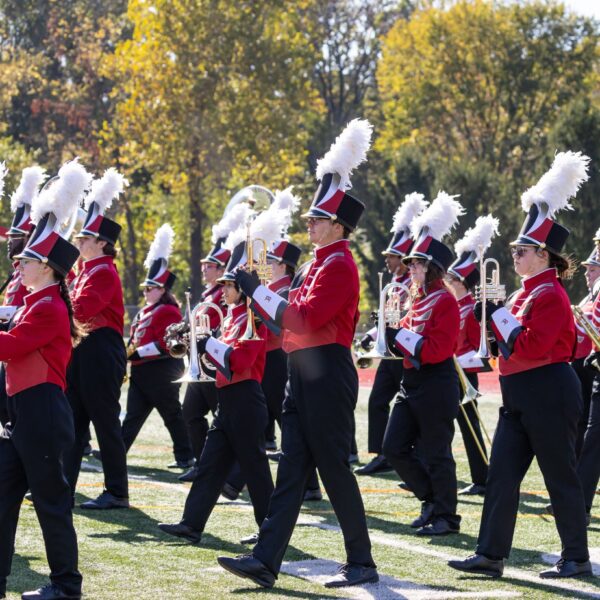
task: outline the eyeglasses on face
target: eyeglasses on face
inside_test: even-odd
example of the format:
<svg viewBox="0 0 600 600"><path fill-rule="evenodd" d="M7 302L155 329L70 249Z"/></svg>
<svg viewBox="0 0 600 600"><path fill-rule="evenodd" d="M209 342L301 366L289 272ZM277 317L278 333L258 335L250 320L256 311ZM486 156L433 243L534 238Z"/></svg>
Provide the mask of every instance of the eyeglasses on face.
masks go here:
<svg viewBox="0 0 600 600"><path fill-rule="evenodd" d="M312 226L328 220L327 218L313 217L308 217L306 220L308 226Z"/></svg>
<svg viewBox="0 0 600 600"><path fill-rule="evenodd" d="M514 257L521 257L528 253L528 251L532 248L528 246L517 246L511 248L511 255Z"/></svg>

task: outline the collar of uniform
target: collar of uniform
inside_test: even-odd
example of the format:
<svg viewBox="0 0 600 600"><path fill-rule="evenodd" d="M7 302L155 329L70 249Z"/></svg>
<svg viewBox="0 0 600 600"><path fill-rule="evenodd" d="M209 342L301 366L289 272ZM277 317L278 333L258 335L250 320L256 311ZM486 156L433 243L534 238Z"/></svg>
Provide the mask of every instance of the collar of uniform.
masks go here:
<svg viewBox="0 0 600 600"><path fill-rule="evenodd" d="M341 239L331 243L319 248L315 248L314 253L315 259L320 262L335 252L345 252L349 250L349 240L345 239Z"/></svg>
<svg viewBox="0 0 600 600"><path fill-rule="evenodd" d="M428 285L426 293L423 287L419 286L417 295L420 297L424 297L436 292L445 287L445 285L442 279L437 279Z"/></svg>
<svg viewBox="0 0 600 600"><path fill-rule="evenodd" d="M522 279L522 283L525 290L529 292L542 283L547 282L555 281L557 278L557 272L555 268L551 267L541 271L533 276L527 277Z"/></svg>
<svg viewBox="0 0 600 600"><path fill-rule="evenodd" d="M35 292L32 292L25 296L24 299L25 306L30 306L40 299L48 295L57 296L59 295L59 283L53 283L46 286Z"/></svg>
<svg viewBox="0 0 600 600"><path fill-rule="evenodd" d="M401 283L408 286L410 282L410 275L408 271L402 275L398 276L399 275L394 275L393 278L393 282L396 283Z"/></svg>
<svg viewBox="0 0 600 600"><path fill-rule="evenodd" d="M100 264L113 264L113 257L104 255L97 257L83 261L83 271L87 271Z"/></svg>
<svg viewBox="0 0 600 600"><path fill-rule="evenodd" d="M247 309L246 304L243 302L240 303L230 308L230 314L233 319L235 319L243 313L245 313Z"/></svg>
<svg viewBox="0 0 600 600"><path fill-rule="evenodd" d="M20 263L20 261L18 260L14 260L12 263L12 267L16 270L18 267Z"/></svg>
<svg viewBox="0 0 600 600"><path fill-rule="evenodd" d="M291 279L288 275L284 275L284 276L268 284L268 288L273 291L278 289L279 288L288 285L288 287L291 283Z"/></svg>
<svg viewBox="0 0 600 600"><path fill-rule="evenodd" d="M458 305L461 306L465 306L465 305L474 303L474 299L471 293L467 292L466 294L459 299L457 299Z"/></svg>
<svg viewBox="0 0 600 600"><path fill-rule="evenodd" d="M211 295L215 293L218 289L222 287L222 285L218 283L214 283L210 288L205 289L203 293L202 294L203 298Z"/></svg>

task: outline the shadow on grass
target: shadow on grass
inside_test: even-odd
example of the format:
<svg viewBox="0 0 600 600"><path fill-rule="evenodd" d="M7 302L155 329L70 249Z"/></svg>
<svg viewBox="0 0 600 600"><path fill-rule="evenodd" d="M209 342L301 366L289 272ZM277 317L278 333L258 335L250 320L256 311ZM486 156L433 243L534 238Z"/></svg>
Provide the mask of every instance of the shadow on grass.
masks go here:
<svg viewBox="0 0 600 600"><path fill-rule="evenodd" d="M326 599L334 599L339 600L339 596L329 595L322 593L313 593L305 591L299 591L284 589L276 586L272 589L260 588L252 588L248 587L244 588L238 588L229 592L233 595L240 595L243 597L257 595L262 595L266 596L275 594L278 597L283 597L309 599L317 600Z"/></svg>
<svg viewBox="0 0 600 600"><path fill-rule="evenodd" d="M7 582L7 592L19 594L25 591L33 590L43 586L49 583L48 577L44 574L39 573L30 567L30 562L38 557L28 556L23 556L15 552L12 563L12 572L15 576L9 576Z"/></svg>

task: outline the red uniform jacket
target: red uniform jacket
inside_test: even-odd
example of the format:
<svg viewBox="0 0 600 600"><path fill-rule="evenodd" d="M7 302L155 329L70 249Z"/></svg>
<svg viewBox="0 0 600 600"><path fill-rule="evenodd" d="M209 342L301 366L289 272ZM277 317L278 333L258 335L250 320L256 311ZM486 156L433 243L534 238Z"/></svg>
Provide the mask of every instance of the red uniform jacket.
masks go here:
<svg viewBox="0 0 600 600"><path fill-rule="evenodd" d="M585 331L580 328L576 321L575 321L577 344L575 352L574 359L579 359L587 357L592 351L592 342L585 332ZM593 310L593 298L591 294L588 294L579 304L586 316L591 319Z"/></svg>
<svg viewBox="0 0 600 600"><path fill-rule="evenodd" d="M73 282L72 302L75 316L77 320L86 325L89 332L105 327L110 327L116 331L122 336L124 332L124 309L122 288L120 279L112 257L105 256L84 261L82 270Z"/></svg>
<svg viewBox="0 0 600 600"><path fill-rule="evenodd" d="M283 298L287 299L290 292L291 279L287 274L285 276L275 281L268 284L268 289L273 291ZM273 350L281 348L283 344L283 339L284 337L283 332L279 335L275 334L272 330L268 329L267 338L267 346L266 351L269 352Z"/></svg>
<svg viewBox="0 0 600 600"><path fill-rule="evenodd" d="M600 293L598 293L595 298L592 307L592 315L591 313L592 322L596 330L600 331ZM596 347L595 348L596 351L600 350L600 348Z"/></svg>
<svg viewBox="0 0 600 600"><path fill-rule="evenodd" d="M180 322L182 318L181 311L177 306L166 304L154 304L144 306L136 315L131 325L130 340L129 344L136 347L136 353L132 359L132 365L136 365L161 358L169 357L164 338L166 328L171 324Z"/></svg>
<svg viewBox="0 0 600 600"><path fill-rule="evenodd" d="M437 280L431 284L426 294L419 291L407 315L403 318L400 331L396 337L395 342L396 348L401 351L408 360L404 360L404 369L416 366L440 363L452 357L455 352L459 332L460 320L458 304L454 296L446 287L442 280ZM404 342L408 335L410 343Z"/></svg>
<svg viewBox="0 0 600 600"><path fill-rule="evenodd" d="M205 290L201 295L201 302L211 302L220 307L223 317L227 314L227 306L224 302L223 297L223 287L221 284L217 284ZM220 319L215 310L209 309L207 313L209 317L211 331L215 331L220 324Z"/></svg>
<svg viewBox="0 0 600 600"><path fill-rule="evenodd" d="M504 350L499 362L500 375L508 375L550 364L570 361L574 353L576 340L575 326L568 296L554 268L548 268L533 276L523 279L523 287L513 295L506 307L499 309L492 314L491 324L499 344L503 344L508 351Z"/></svg>
<svg viewBox="0 0 600 600"><path fill-rule="evenodd" d="M54 383L64 390L66 385L66 369L71 357L72 347L69 318L66 305L60 294L58 284L54 284L26 296L24 304L16 313L13 320L15 324L10 331L0 333L0 359L6 363L6 389L9 397L23 390L44 383Z"/></svg>
<svg viewBox="0 0 600 600"><path fill-rule="evenodd" d="M254 380L261 383L264 371L266 352L266 337L267 331L265 325L260 325L257 330L260 340L243 341L239 339L245 331L247 323L247 309L245 303L241 303L230 309L229 313L224 323L222 335L218 340L213 337L209 338L206 348L206 355L216 368L216 387L219 388L246 380Z"/></svg>
<svg viewBox="0 0 600 600"><path fill-rule="evenodd" d="M301 349L331 344L337 344L350 348L352 343L355 327L358 320L359 282L357 268L349 248L349 240L341 240L315 250L315 258L309 266L302 284L285 309L282 315L282 327L288 330L284 340L283 349L288 353Z"/></svg>
<svg viewBox="0 0 600 600"><path fill-rule="evenodd" d="M25 296L29 293L22 283L21 273L18 269L19 261L14 261L12 265L14 270L13 275L7 287L3 303L4 306L14 306L19 307L23 305Z"/></svg>

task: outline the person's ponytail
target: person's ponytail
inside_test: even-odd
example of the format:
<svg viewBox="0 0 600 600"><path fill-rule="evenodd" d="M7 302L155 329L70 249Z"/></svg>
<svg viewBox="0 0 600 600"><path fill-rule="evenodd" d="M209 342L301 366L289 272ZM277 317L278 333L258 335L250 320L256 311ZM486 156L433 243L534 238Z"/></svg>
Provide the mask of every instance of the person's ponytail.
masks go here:
<svg viewBox="0 0 600 600"><path fill-rule="evenodd" d="M87 334L84 327L74 317L74 313L68 288L64 277L59 277L59 291L61 296L67 307L70 325L70 331L73 347L77 346Z"/></svg>

